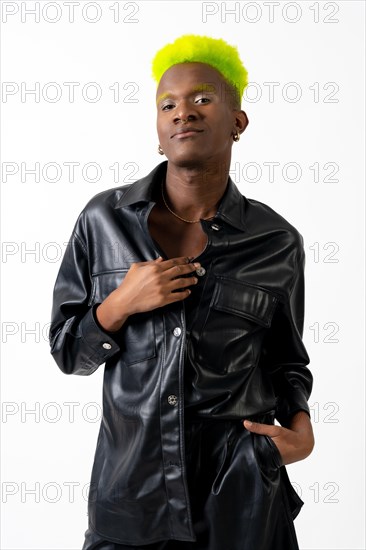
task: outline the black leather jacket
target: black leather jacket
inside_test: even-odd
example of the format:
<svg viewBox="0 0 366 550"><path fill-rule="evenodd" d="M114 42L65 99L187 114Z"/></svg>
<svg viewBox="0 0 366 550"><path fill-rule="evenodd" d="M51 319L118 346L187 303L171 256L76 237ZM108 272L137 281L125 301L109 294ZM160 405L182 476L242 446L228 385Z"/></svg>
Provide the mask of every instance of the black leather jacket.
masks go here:
<svg viewBox="0 0 366 550"><path fill-rule="evenodd" d="M148 233L147 219L153 204L153 190L165 174L167 162L163 162L148 175L135 183L100 193L89 202L78 218L55 285L51 330L51 352L61 370L67 374L90 375L104 362L103 415L96 450L89 496L89 521L93 529L109 540L127 544L145 544L164 539L195 540L187 475L188 442L185 438L185 399L192 418L240 426L234 449L245 435L241 419L253 418L272 423L274 415L283 426L288 426L292 415L299 410L309 411L307 402L312 387L312 377L307 367L309 359L302 341L304 310L304 255L302 237L294 227L265 204L242 196L231 178L214 220L201 222L209 243L200 261L206 272L200 278L201 294L187 341L184 301L131 317L118 333L109 334L99 326L95 314L95 307L120 284L132 263L155 259L161 254ZM254 452L256 472L264 460L267 471L260 478L270 480L272 494L281 488L280 506L286 507L288 525L303 503L291 488L279 454L269 438L252 436L244 440ZM225 450L214 467L216 477L219 471L223 481L231 466L226 445L231 436L225 427L222 445ZM262 548L258 536L263 527L261 522L253 536L255 550ZM235 550L235 542L228 543L227 538L216 547ZM273 506L266 505L260 513L273 514ZM278 549L297 548L295 541L290 547L278 542ZM210 492L211 497L225 490L216 486ZM184 370L190 364L191 378L187 381ZM240 507L248 505L244 493ZM279 522L277 514L271 521Z"/></svg>

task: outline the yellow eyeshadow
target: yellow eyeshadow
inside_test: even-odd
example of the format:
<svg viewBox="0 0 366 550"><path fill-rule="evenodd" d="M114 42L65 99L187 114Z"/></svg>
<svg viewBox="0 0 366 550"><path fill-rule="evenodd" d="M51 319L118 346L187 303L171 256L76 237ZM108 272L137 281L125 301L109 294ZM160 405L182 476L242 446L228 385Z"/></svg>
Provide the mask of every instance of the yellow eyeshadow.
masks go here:
<svg viewBox="0 0 366 550"><path fill-rule="evenodd" d="M191 94L198 93L216 93L216 88L213 84L207 83L202 83L195 86L192 89L192 90ZM170 92L165 92L159 96L158 97L156 101L156 104L158 104L165 99L169 97L174 97L174 93Z"/></svg>

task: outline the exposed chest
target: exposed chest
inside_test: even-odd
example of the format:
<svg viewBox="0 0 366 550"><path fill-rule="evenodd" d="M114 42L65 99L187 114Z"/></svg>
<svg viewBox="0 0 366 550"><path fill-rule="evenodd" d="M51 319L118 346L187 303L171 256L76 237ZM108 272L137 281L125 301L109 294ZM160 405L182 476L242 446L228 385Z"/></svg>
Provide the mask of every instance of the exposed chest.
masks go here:
<svg viewBox="0 0 366 550"><path fill-rule="evenodd" d="M149 216L148 225L149 231L151 236L158 245L167 258L171 258L185 256L196 258L202 253L206 246L208 241L207 234L204 232L200 223L189 224L165 215L161 214L159 210L153 210Z"/></svg>

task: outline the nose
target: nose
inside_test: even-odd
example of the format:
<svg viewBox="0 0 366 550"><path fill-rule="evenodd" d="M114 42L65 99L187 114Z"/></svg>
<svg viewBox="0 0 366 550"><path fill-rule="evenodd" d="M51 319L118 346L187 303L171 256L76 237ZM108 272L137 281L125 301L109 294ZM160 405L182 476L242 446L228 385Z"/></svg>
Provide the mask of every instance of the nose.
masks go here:
<svg viewBox="0 0 366 550"><path fill-rule="evenodd" d="M192 121L197 119L197 115L194 110L194 107L190 104L184 101L182 101L176 110L174 118L174 123L176 123L180 122L185 123L189 121Z"/></svg>

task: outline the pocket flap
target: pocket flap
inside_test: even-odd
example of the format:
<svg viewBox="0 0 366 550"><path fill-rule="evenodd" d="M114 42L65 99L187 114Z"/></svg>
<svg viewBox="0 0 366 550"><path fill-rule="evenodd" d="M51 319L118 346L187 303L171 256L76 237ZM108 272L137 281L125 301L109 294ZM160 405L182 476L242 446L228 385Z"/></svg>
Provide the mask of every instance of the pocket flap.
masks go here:
<svg viewBox="0 0 366 550"><path fill-rule="evenodd" d="M130 365L150 359L156 356L155 328L154 327L153 312L149 312L137 313L130 316L118 333L118 337L121 338L121 349L120 358L125 364ZM112 292L117 289L124 279L128 271L127 269L120 269L120 270L101 272L93 275L93 289L91 297L91 303L100 303Z"/></svg>
<svg viewBox="0 0 366 550"><path fill-rule="evenodd" d="M217 277L212 303L212 307L217 310L237 315L238 316L249 319L265 327L269 327L278 301L278 298L270 292L262 288L243 282L243 283L235 280L222 277Z"/></svg>
<svg viewBox="0 0 366 550"><path fill-rule="evenodd" d="M93 286L91 295L90 304L100 302L100 303L112 292L121 284L127 273L127 268L122 270L118 270L98 273L92 276L92 280Z"/></svg>

